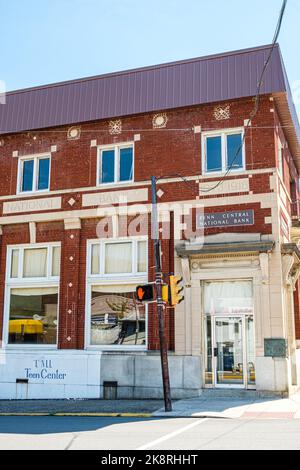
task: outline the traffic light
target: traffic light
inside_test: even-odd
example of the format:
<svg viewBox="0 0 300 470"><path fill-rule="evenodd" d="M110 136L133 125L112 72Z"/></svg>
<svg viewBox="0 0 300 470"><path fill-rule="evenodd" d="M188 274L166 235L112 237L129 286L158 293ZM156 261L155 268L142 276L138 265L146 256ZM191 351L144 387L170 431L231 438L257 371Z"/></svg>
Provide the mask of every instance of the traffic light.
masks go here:
<svg viewBox="0 0 300 470"><path fill-rule="evenodd" d="M154 291L153 284L146 284L148 285L143 285L137 286L136 291L136 297L138 301L143 302L149 302L154 300Z"/></svg>
<svg viewBox="0 0 300 470"><path fill-rule="evenodd" d="M169 285L167 284L163 284L162 287L162 298L163 302L164 302L168 303L170 299L170 292Z"/></svg>
<svg viewBox="0 0 300 470"><path fill-rule="evenodd" d="M171 275L170 278L170 306L174 306L178 304L184 300L184 296L183 296L179 294L183 291L184 287L180 285L183 279L182 277L178 276Z"/></svg>

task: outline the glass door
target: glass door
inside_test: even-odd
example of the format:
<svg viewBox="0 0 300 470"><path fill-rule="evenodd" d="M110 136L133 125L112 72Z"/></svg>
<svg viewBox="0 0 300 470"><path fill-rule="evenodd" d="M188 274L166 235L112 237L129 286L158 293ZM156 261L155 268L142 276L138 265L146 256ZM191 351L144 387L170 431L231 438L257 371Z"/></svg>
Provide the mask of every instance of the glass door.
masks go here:
<svg viewBox="0 0 300 470"><path fill-rule="evenodd" d="M243 321L242 317L221 317L219 318L215 318L215 331L214 350L213 354L215 359L215 386L218 387L228 386L235 387L244 387L244 358L243 325Z"/></svg>
<svg viewBox="0 0 300 470"><path fill-rule="evenodd" d="M205 323L205 347L206 351L205 358L205 385L208 387L225 388L255 388L255 354L254 325L253 316L236 316L207 316Z"/></svg>

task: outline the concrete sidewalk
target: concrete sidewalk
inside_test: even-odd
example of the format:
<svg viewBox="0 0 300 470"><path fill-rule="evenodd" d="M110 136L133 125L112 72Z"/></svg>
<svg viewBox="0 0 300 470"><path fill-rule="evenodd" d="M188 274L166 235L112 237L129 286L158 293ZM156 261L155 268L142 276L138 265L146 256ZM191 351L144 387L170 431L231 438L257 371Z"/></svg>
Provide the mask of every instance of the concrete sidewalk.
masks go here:
<svg viewBox="0 0 300 470"><path fill-rule="evenodd" d="M300 393L296 393L289 398L262 398L256 395L244 397L223 397L203 396L196 398L181 400L173 403L173 411L166 413L163 408L153 413L153 417L210 417L235 419L239 418L283 419L300 419Z"/></svg>
<svg viewBox="0 0 300 470"><path fill-rule="evenodd" d="M230 396L208 395L204 394L196 398L173 401L173 411L169 413L164 412L164 404L162 400L54 400L0 400L0 416L20 415L31 416L45 415L68 416L104 416L115 417L119 416L128 417L207 417L237 419L300 419L300 393L295 394L288 398L267 398L261 397L255 393L250 393L243 397L236 395Z"/></svg>
<svg viewBox="0 0 300 470"><path fill-rule="evenodd" d="M156 410L160 409L163 405L163 400L106 400L94 399L89 400L72 399L68 400L0 400L0 416L15 415L75 415L98 416L140 416L145 417L150 416Z"/></svg>

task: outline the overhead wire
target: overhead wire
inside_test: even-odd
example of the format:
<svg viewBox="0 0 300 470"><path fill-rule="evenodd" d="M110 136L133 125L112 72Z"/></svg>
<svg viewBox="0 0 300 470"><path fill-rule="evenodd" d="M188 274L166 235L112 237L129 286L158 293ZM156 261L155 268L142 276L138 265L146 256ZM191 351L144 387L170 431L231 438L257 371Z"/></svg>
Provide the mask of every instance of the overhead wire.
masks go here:
<svg viewBox="0 0 300 470"><path fill-rule="evenodd" d="M252 121L256 116L258 112L260 103L261 95L261 90L265 73L270 62L279 36L287 4L287 0L283 0L273 39L272 43L267 59L264 64L257 87L254 106L253 110L250 115L244 132L242 141L238 148L234 157L230 165L222 177L215 186L208 188L201 188L200 192L206 193L210 192L214 190L224 183L225 180L234 167L234 164L241 152L244 146L246 137L251 126Z"/></svg>

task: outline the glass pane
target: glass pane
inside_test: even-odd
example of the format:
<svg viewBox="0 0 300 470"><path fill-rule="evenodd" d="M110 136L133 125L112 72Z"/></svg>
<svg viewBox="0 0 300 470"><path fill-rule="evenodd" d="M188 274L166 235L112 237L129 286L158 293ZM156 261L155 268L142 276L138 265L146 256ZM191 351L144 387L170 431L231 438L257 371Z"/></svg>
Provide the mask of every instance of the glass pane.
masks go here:
<svg viewBox="0 0 300 470"><path fill-rule="evenodd" d="M23 166L22 185L22 191L32 191L33 189L33 178L34 164L34 160L26 160L23 162Z"/></svg>
<svg viewBox="0 0 300 470"><path fill-rule="evenodd" d="M221 136L218 136L214 137L207 137L206 142L206 170L207 172L214 171L221 171L222 169L222 147Z"/></svg>
<svg viewBox="0 0 300 470"><path fill-rule="evenodd" d="M145 306L136 304L134 292L103 293L92 290L91 311L91 337L90 339L91 345L144 345L146 341L145 326Z"/></svg>
<svg viewBox="0 0 300 470"><path fill-rule="evenodd" d="M18 249L16 250L12 250L11 261L11 278L17 278L18 276L19 255L19 250Z"/></svg>
<svg viewBox="0 0 300 470"><path fill-rule="evenodd" d="M133 176L133 149L132 147L130 148L124 148L120 149L120 181L125 181L132 180Z"/></svg>
<svg viewBox="0 0 300 470"><path fill-rule="evenodd" d="M58 293L58 288L40 288L38 289L12 289L10 297L9 337L9 344L56 344L57 332Z"/></svg>
<svg viewBox="0 0 300 470"><path fill-rule="evenodd" d="M252 281L217 281L215 282L207 282L204 286L204 304L205 314L213 315L214 314L239 314L243 313L250 314L253 312L253 306Z"/></svg>
<svg viewBox="0 0 300 470"><path fill-rule="evenodd" d="M61 248L59 247L53 247L52 256L52 276L59 276L60 272L60 266Z"/></svg>
<svg viewBox="0 0 300 470"><path fill-rule="evenodd" d="M209 385L213 384L213 379L212 358L212 324L211 317L207 315L205 325L205 337L204 337L206 345L205 350L206 350L205 359L205 384Z"/></svg>
<svg viewBox="0 0 300 470"><path fill-rule="evenodd" d="M132 273L132 243L124 242L126 243L114 243L105 245L105 274L128 273Z"/></svg>
<svg viewBox="0 0 300 470"><path fill-rule="evenodd" d="M40 159L39 162L38 181L38 190L44 190L49 188L49 179L50 159L48 158L46 159Z"/></svg>
<svg viewBox="0 0 300 470"><path fill-rule="evenodd" d="M215 344L216 349L215 354L217 362L217 384L243 385L243 352L242 329L242 318L225 318L221 319L216 319L215 325L215 333L216 337Z"/></svg>
<svg viewBox="0 0 300 470"><path fill-rule="evenodd" d="M227 168L242 168L243 166L242 140L242 135L240 134L233 134L227 136Z"/></svg>
<svg viewBox="0 0 300 470"><path fill-rule="evenodd" d="M254 328L254 322L253 317L246 317L246 330L247 352L247 358L248 380L248 384L251 385L255 385L256 378L255 371L255 351Z"/></svg>
<svg viewBox="0 0 300 470"><path fill-rule="evenodd" d="M91 264L91 274L99 274L100 272L100 245L98 244L94 244L95 245L92 245L91 257L92 255Z"/></svg>
<svg viewBox="0 0 300 470"><path fill-rule="evenodd" d="M138 242L138 272L147 272L147 242L145 241L140 241L142 242Z"/></svg>
<svg viewBox="0 0 300 470"><path fill-rule="evenodd" d="M101 182L103 183L107 183L114 182L115 162L115 151L113 150L103 150L102 153Z"/></svg>
<svg viewBox="0 0 300 470"><path fill-rule="evenodd" d="M24 257L23 276L32 278L37 277L47 277L47 248L43 248L39 249L24 249Z"/></svg>

